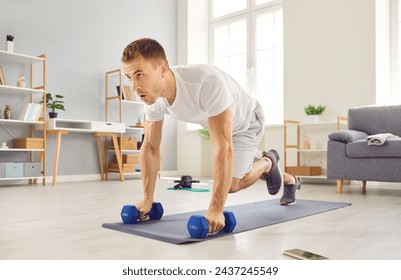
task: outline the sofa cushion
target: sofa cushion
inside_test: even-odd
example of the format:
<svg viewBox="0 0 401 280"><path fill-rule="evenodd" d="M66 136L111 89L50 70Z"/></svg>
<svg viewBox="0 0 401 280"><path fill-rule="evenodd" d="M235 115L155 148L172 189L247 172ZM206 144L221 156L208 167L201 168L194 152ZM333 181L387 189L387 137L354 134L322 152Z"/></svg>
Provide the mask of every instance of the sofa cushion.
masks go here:
<svg viewBox="0 0 401 280"><path fill-rule="evenodd" d="M367 141L366 139L360 140L354 141L356 142L351 142L346 145L346 153L348 157L355 158L396 158L401 157L401 138L389 138L384 144L380 146L368 145Z"/></svg>
<svg viewBox="0 0 401 280"><path fill-rule="evenodd" d="M389 106L370 106L350 108L348 111L348 128L351 130L358 130L363 131L371 135L382 133L391 133L395 135L401 136L401 105L393 105Z"/></svg>
<svg viewBox="0 0 401 280"><path fill-rule="evenodd" d="M346 143L347 143L363 139L364 139L369 136L368 135L367 133L361 131L351 130L339 130L329 134L329 136L328 136L330 140L335 141Z"/></svg>

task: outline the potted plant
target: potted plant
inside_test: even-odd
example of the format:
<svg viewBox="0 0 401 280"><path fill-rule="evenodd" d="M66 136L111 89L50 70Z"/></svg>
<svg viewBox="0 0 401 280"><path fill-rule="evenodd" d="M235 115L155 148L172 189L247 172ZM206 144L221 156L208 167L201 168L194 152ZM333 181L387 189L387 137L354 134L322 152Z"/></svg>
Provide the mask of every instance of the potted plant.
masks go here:
<svg viewBox="0 0 401 280"><path fill-rule="evenodd" d="M209 130L205 128L200 128L202 129L198 129L196 133L201 136L201 138L208 140L210 139L210 137Z"/></svg>
<svg viewBox="0 0 401 280"><path fill-rule="evenodd" d="M60 100L64 98L64 96L59 94L55 94L54 97L53 97L51 93L46 93L46 107L51 109L53 111L49 112L49 117L52 118L57 118L58 112L57 114L56 110L61 110L65 111L64 102L64 101ZM43 99L42 102L40 103L43 103Z"/></svg>
<svg viewBox="0 0 401 280"><path fill-rule="evenodd" d="M306 115L312 119L312 122L318 122L320 114L321 115L322 115L326 108L326 106L322 105L315 106L310 104L304 107L304 112L305 110Z"/></svg>

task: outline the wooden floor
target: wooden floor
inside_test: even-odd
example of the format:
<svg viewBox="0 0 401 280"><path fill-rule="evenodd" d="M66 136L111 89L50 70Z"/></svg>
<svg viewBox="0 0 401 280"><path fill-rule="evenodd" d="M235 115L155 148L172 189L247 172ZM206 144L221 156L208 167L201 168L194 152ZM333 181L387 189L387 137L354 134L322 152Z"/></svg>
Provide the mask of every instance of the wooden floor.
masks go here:
<svg viewBox="0 0 401 280"><path fill-rule="evenodd" d="M0 186L0 259L140 259L267 259L280 260L291 259L282 254L284 249L300 248L320 254L336 260L401 259L401 184L368 183L367 192L363 194L357 182L350 186L345 184L343 194L336 194L336 187L332 184L304 184L297 197L301 199L352 202L352 206L267 227L195 244L185 245L175 245L101 228L103 222L117 222L122 205L138 201L142 194L141 180L126 180L125 182L115 181L96 181L73 183L59 183L57 187L45 186ZM166 187L170 187L174 184L167 179L162 179L157 182L156 201L161 201L165 209L165 215L204 209L209 204L210 193L199 193L183 191L167 191ZM250 188L235 194L229 194L227 205L240 204L268 199L278 199L281 194L274 196L268 195L264 182L260 181ZM196 187L210 188L210 184ZM207 179L201 181L208 183Z"/></svg>

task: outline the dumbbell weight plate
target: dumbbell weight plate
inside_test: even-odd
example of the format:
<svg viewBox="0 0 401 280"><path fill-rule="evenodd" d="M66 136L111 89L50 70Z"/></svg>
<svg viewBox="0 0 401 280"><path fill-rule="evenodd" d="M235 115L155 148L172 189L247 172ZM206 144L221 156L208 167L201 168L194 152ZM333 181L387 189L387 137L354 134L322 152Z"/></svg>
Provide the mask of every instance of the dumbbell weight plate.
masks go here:
<svg viewBox="0 0 401 280"><path fill-rule="evenodd" d="M121 211L121 217L124 224L136 224L138 220L139 216L139 212L134 205L124 205Z"/></svg>
<svg viewBox="0 0 401 280"><path fill-rule="evenodd" d="M151 211L147 214L151 220L160 220L162 218L164 211L163 207L162 207L161 203L157 202L155 202L152 204L152 208Z"/></svg>
<svg viewBox="0 0 401 280"><path fill-rule="evenodd" d="M207 236L209 227L207 221L205 217L200 215L192 215L188 221L187 226L188 231L191 237L203 239ZM225 226L221 231L221 232L228 233L232 232L236 226L236 219L233 213L229 211L224 211L225 222Z"/></svg>
<svg viewBox="0 0 401 280"><path fill-rule="evenodd" d="M199 238L201 239L206 237L208 233L208 223L205 217L200 215L192 215L188 221L187 226L188 231L191 237L195 238Z"/></svg>

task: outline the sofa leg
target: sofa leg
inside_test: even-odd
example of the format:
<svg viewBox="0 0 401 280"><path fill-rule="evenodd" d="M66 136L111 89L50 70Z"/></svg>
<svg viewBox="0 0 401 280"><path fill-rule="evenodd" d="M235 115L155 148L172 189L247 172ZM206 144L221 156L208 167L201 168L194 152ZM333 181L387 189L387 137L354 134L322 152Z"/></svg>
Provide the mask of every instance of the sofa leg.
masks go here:
<svg viewBox="0 0 401 280"><path fill-rule="evenodd" d="M367 181L362 181L362 189L365 190L366 190L366 185Z"/></svg>
<svg viewBox="0 0 401 280"><path fill-rule="evenodd" d="M343 181L343 179L337 179L337 193L342 193Z"/></svg>

